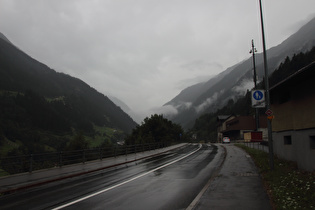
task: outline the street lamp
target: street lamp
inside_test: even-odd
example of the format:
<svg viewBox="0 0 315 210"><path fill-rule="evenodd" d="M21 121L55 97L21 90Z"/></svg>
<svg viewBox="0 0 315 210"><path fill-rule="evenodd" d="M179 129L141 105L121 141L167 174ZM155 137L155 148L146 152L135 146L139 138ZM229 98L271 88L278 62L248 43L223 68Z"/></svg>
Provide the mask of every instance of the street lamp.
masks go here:
<svg viewBox="0 0 315 210"><path fill-rule="evenodd" d="M263 20L262 7L261 0L259 0L260 9L261 25L262 32L263 50L264 65L265 75L265 80L266 98L266 110L269 111L270 109L270 99L269 90L268 67L267 62L266 47L265 40L264 27ZM269 159L270 167L272 170L274 169L273 144L272 134L271 119L268 118L267 122L268 130L269 151Z"/></svg>

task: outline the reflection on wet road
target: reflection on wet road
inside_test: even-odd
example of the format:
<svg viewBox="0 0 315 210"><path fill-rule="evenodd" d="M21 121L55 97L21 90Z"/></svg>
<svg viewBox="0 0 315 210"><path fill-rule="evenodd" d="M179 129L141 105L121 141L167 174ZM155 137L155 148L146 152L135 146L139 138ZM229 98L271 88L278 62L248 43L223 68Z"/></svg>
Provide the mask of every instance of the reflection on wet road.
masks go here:
<svg viewBox="0 0 315 210"><path fill-rule="evenodd" d="M223 150L215 145L192 145L137 162L91 174L90 174L53 184L26 192L11 195L6 199L7 203L4 207L16 208L17 209L22 206L30 209L91 209L185 209L198 194L221 163Z"/></svg>

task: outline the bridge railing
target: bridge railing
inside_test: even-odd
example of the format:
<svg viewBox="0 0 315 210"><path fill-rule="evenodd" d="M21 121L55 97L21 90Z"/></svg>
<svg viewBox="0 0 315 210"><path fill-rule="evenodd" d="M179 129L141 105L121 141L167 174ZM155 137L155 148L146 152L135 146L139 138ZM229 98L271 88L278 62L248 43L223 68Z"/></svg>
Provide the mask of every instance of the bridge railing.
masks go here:
<svg viewBox="0 0 315 210"><path fill-rule="evenodd" d="M46 153L17 156L6 157L0 159L0 176L10 175L15 174L28 172L32 172L36 170L46 169L56 167L61 167L67 165L80 163L84 163L88 161L97 160L101 160L106 158L143 152L146 151L153 150L165 147L170 146L170 144L165 142L159 142L157 143L146 144L126 145L117 145L99 148L95 148L79 150L65 151Z"/></svg>

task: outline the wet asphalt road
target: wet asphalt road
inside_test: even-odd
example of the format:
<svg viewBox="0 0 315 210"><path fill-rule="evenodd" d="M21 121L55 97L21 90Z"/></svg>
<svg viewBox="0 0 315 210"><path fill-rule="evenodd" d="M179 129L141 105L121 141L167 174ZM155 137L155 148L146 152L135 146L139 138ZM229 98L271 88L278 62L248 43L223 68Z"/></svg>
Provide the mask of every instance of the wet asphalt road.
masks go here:
<svg viewBox="0 0 315 210"><path fill-rule="evenodd" d="M196 144L170 152L151 158L121 166L104 170L99 172L61 181L22 192L0 197L0 209L104 209L186 209L206 184L216 171L223 160L223 149L214 145L198 145Z"/></svg>

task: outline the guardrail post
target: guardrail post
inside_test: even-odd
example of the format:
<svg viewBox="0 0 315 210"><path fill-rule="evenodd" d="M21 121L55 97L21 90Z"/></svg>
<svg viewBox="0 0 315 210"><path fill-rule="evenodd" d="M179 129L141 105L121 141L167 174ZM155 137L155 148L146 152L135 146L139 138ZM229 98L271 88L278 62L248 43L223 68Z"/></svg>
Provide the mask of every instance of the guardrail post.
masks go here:
<svg viewBox="0 0 315 210"><path fill-rule="evenodd" d="M83 149L83 163L85 163L85 149Z"/></svg>
<svg viewBox="0 0 315 210"><path fill-rule="evenodd" d="M30 154L30 163L29 172L32 173L33 167L33 154Z"/></svg>
<svg viewBox="0 0 315 210"><path fill-rule="evenodd" d="M102 161L102 148L99 148L100 161L101 159Z"/></svg>
<svg viewBox="0 0 315 210"><path fill-rule="evenodd" d="M62 153L64 152L60 151L59 156L59 167L62 167Z"/></svg>

